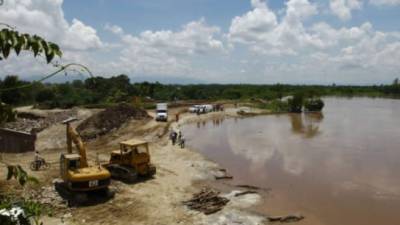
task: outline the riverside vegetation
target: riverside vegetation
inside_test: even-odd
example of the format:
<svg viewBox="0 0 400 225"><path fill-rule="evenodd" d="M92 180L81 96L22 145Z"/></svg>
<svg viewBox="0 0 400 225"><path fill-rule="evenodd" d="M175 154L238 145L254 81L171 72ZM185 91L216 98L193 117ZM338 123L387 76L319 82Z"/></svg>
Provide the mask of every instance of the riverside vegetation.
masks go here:
<svg viewBox="0 0 400 225"><path fill-rule="evenodd" d="M262 99L272 103L267 105L260 105L260 107L266 107L278 111L299 111L299 105L303 105L308 110L314 111L323 107L319 98L323 96L348 96L389 97L396 98L400 96L400 85L397 78L391 85L356 86L324 85L290 85L280 84L262 85L240 84L197 84L187 85L152 83L148 82L132 83L127 75L119 75L108 78L100 77L93 77L83 80L75 80L70 82L60 83L46 83L23 81L17 76L12 75L0 80L0 90L8 90L1 92L1 100L4 104L15 106L22 105L35 104L40 108L70 108L74 106L85 106L89 107L102 106L122 102L131 102L134 96L148 99L152 99L165 101L182 100L230 100L241 101ZM281 99L286 96L293 96L292 100L288 102L291 106L275 100ZM24 88L12 89L20 86L27 86Z"/></svg>

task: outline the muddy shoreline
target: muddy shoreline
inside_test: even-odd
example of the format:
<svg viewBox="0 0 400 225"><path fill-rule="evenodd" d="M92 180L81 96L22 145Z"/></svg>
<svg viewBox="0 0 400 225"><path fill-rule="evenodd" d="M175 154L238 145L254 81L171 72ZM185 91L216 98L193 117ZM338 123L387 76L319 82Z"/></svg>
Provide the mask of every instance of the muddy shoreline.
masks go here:
<svg viewBox="0 0 400 225"><path fill-rule="evenodd" d="M271 189L267 187L256 187L243 183L236 183L234 175L232 179L221 179L219 180L212 177L205 179L197 180L193 181L193 186L199 189L206 187L210 187L225 193L236 193L250 191L250 192L254 191L256 193L249 194L247 204L245 199L240 203L243 207L241 210L243 214L254 218L258 218L257 222L252 223L248 221L244 224L269 224L268 217L274 216L269 211L265 209L264 204L271 196ZM282 114L280 113L274 113L262 110L252 108L250 113L236 113L242 109L240 108L229 108L224 112L215 112L207 114L203 114L198 116L194 114L185 115L178 123L174 123L170 126L178 130L187 125L195 123L200 124L210 122L214 120L233 118L241 119L249 117L265 115L271 115ZM186 150L195 154L200 154L205 160L214 164L217 168L210 171L214 176L219 174L221 169L226 170L213 160L205 156L199 151L192 147L187 147ZM229 170L225 172L229 174Z"/></svg>

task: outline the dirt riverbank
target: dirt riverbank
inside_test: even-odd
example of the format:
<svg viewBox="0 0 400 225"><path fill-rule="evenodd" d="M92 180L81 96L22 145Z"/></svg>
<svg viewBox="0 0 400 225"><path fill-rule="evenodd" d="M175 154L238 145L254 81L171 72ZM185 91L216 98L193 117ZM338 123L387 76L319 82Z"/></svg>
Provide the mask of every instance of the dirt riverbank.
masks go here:
<svg viewBox="0 0 400 225"><path fill-rule="evenodd" d="M44 224L67 224L71 225L92 224L203 224L266 224L266 217L249 210L263 199L257 194L248 194L235 197L235 193L244 189L224 187L221 194L230 200L224 209L214 214L207 216L199 212L190 210L181 203L189 199L204 186L210 186L217 187L213 181L221 168L216 164L206 159L198 153L187 148L183 149L173 145L168 140L168 125L176 129L187 123L203 121L225 116L237 116L236 109L228 108L223 112L217 112L201 115L182 113L179 123L174 122L164 123L158 123L151 119L137 120L131 120L118 129L87 143L89 160L91 158L93 164L97 154L104 163L108 158L108 153L112 150L117 148L120 141L132 138L141 138L151 142L150 147L152 162L157 166L157 173L153 179L133 184L127 184L113 180L111 188L117 192L114 198L101 204L76 208L60 207L51 218L44 218ZM42 195L47 196L52 194L52 180L58 177L58 160L60 152L65 151L65 134L62 127L57 124L46 129L38 137L38 149L43 157L52 164L50 169L46 171L30 172L41 181L40 187L33 187L43 191ZM26 169L33 156L33 152L23 154L4 154L3 159L9 163L20 164ZM183 109L177 108L170 111L171 115ZM5 177L5 170L1 167L0 176ZM84 111L83 115L87 116L91 113ZM21 190L13 190L19 192L28 192Z"/></svg>

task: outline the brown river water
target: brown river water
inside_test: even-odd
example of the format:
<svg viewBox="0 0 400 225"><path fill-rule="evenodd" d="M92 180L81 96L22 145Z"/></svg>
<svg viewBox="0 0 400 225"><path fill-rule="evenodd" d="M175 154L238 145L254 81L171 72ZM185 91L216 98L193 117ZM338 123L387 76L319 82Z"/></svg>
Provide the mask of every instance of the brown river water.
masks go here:
<svg viewBox="0 0 400 225"><path fill-rule="evenodd" d="M241 119L236 118L221 118L202 123L187 124L183 129L188 145L228 170L234 177L233 183L253 185L272 189L258 210L271 214L286 214L301 212L307 218L299 224L350 225L400 225L400 100L361 98L326 98L324 111L320 114L288 114L261 116Z"/></svg>

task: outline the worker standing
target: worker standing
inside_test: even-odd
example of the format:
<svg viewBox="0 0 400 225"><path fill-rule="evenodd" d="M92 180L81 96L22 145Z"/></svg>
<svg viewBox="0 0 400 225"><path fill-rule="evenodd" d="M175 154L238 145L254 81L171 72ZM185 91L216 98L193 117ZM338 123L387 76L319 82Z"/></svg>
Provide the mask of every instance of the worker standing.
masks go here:
<svg viewBox="0 0 400 225"><path fill-rule="evenodd" d="M177 134L174 130L172 133L172 139L171 137L172 141L172 144L175 145L177 138Z"/></svg>
<svg viewBox="0 0 400 225"><path fill-rule="evenodd" d="M180 147L183 148L185 147L185 139L183 135L181 133L180 137L179 142Z"/></svg>
<svg viewBox="0 0 400 225"><path fill-rule="evenodd" d="M178 142L179 142L182 136L182 133L179 129L178 134Z"/></svg>

